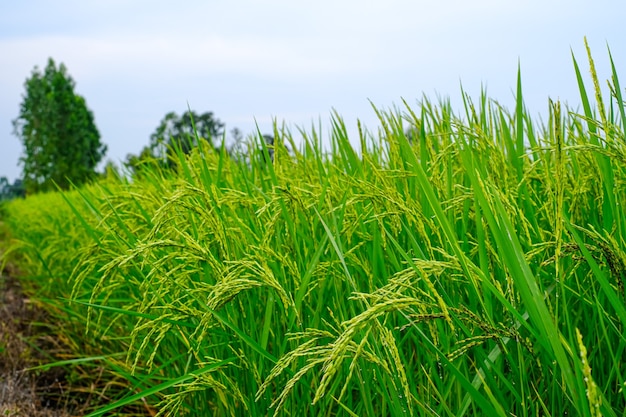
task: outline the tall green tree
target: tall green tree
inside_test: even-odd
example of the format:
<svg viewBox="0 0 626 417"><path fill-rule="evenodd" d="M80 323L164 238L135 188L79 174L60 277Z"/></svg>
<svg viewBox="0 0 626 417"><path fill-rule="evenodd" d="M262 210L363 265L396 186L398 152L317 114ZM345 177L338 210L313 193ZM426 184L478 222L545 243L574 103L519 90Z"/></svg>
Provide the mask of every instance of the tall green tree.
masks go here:
<svg viewBox="0 0 626 417"><path fill-rule="evenodd" d="M175 166L176 152L179 150L186 154L199 145L199 141L206 141L216 148L224 134L224 124L210 112L199 114L192 110L188 110L181 115L174 112L167 113L151 136L149 145L143 148L139 155L127 154L125 166L135 173L139 172L144 165L156 163L163 167L171 168Z"/></svg>
<svg viewBox="0 0 626 417"><path fill-rule="evenodd" d="M106 146L101 143L92 112L88 109L84 98L74 92L75 84L62 62L58 67L51 57L42 73L36 66L25 84L25 89L19 115L13 122L14 132L24 144L24 151L19 163L23 166L23 180L25 189L29 193L56 189L56 185L65 190L72 183L81 184L95 177L95 168L106 153Z"/></svg>
<svg viewBox="0 0 626 417"><path fill-rule="evenodd" d="M154 151L153 154L157 157L164 157L177 148L186 154L198 145L198 140L205 140L213 144L221 139L224 133L224 123L217 119L212 112L207 112L199 114L189 109L180 116L174 112L170 112L163 118L155 131L150 138L151 147Z"/></svg>

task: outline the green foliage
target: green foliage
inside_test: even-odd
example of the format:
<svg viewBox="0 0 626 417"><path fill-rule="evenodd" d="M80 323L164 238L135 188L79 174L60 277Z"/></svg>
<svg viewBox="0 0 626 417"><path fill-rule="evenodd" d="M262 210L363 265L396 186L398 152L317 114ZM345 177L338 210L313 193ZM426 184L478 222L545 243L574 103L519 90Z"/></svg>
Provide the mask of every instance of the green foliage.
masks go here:
<svg viewBox="0 0 626 417"><path fill-rule="evenodd" d="M24 145L24 153L20 160L23 167L23 179L25 188L28 193L53 190L58 186L62 189L68 189L71 183L81 184L95 177L95 168L106 152L106 146L100 142L100 135L95 125L93 115L86 105L85 99L74 92L75 84L62 63L58 68L51 57L43 73L36 67L25 83L26 91L21 104L19 116L13 121L14 131Z"/></svg>
<svg viewBox="0 0 626 417"><path fill-rule="evenodd" d="M198 140L205 140L214 145L215 140L220 140L224 132L224 125L219 119L215 118L212 112L206 112L201 114L188 110L180 116L173 112L168 113L161 121L159 125L150 138L151 146L156 156L163 156L166 149L162 146L164 141L170 148L174 147L178 147L183 153L188 154L193 148L198 147Z"/></svg>
<svg viewBox="0 0 626 417"><path fill-rule="evenodd" d="M159 125L150 137L150 144L142 150L138 156L130 154L127 157L126 166L134 172L139 172L144 165L156 163L169 168L175 166L177 158L177 152L187 155L202 142L206 142L215 146L215 141L221 141L224 131L224 124L210 112L199 114L192 110L188 110L180 116L174 112L168 113L161 121Z"/></svg>
<svg viewBox="0 0 626 417"><path fill-rule="evenodd" d="M145 146L142 150L139 155L128 154L124 163L124 167L131 172L134 176L138 178L151 169L157 169L161 167L167 166L164 160L155 158L149 146Z"/></svg>
<svg viewBox="0 0 626 417"><path fill-rule="evenodd" d="M17 178L11 185L6 177L0 177L0 201L10 200L16 198L25 196L25 192L22 180Z"/></svg>
<svg viewBox="0 0 626 417"><path fill-rule="evenodd" d="M36 196L7 204L7 222L20 243L14 247L37 289L60 319L59 333L110 374L98 395L110 401L93 416L142 400L158 408L161 415L216 415L249 416L283 415L548 416L616 416L626 408L625 336L626 218L626 151L620 111L593 110L579 76L584 115L562 110L559 103L550 103L548 123L536 126L524 108L519 72L515 112L511 113L482 95L477 103L465 96L465 115L455 115L449 103L423 101L418 109L377 110L381 126L376 135L360 129L361 151L355 150L339 115L333 117L329 152L324 152L319 131L306 132L299 148L288 131L276 128L271 146L261 135L251 145L244 161L204 142L187 155L178 152L176 173L152 167L134 182L111 178L77 191ZM125 379L128 389L108 391ZM596 100L603 100L595 74ZM610 88L620 90L615 73ZM612 106L624 106L618 96Z"/></svg>

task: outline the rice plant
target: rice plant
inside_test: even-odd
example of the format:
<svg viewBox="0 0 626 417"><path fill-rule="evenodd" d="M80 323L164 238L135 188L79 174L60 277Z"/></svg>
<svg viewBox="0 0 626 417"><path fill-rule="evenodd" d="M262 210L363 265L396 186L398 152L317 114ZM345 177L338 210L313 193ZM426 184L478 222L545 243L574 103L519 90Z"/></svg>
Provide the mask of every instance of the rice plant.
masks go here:
<svg viewBox="0 0 626 417"><path fill-rule="evenodd" d="M59 318L58 334L72 344L81 365L102 369L110 382L93 385L108 404L93 411L92 416L114 412L131 403L161 415L299 415L526 416L545 415L618 416L626 407L624 356L626 345L625 275L626 119L621 89L611 56L610 100L605 101L589 52L595 106L591 102L575 57L573 61L584 113L578 114L559 102L550 102L548 122L537 125L524 108L522 78L518 71L516 106L512 113L482 94L476 102L465 94L462 114L455 114L450 103L424 100L415 108L375 109L381 125L375 133L359 127L359 138L349 138L344 120L336 113L331 119L330 146L324 148L321 129L300 130L301 142L287 129L276 126L273 152L260 137L250 142L247 158L234 158L208 147L199 147L189 157L179 154L176 171L148 170L141 178L109 180L69 192L33 196L4 208L15 240L13 255L28 272L31 291Z"/></svg>

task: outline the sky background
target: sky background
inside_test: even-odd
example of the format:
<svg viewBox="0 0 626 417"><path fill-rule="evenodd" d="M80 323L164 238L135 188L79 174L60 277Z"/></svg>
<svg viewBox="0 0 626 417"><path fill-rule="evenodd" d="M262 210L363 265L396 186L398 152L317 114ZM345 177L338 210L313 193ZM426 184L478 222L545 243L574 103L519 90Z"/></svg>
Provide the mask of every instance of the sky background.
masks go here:
<svg viewBox="0 0 626 417"><path fill-rule="evenodd" d="M588 73L583 38L587 35L602 82L610 77L607 49L608 43L619 74L626 72L626 46L623 19L626 14L626 1L597 1L377 0L317 0L313 2L279 0L263 1L242 0L180 1L138 0L42 1L3 1L0 5L0 175L13 180L22 172L17 163L23 149L10 123L18 114L25 82L36 65L43 70L49 57L65 64L76 85L75 91L86 99L108 151L106 158L119 162L129 153L138 153L167 112L183 113L189 107L199 113L210 111L225 124L227 132L236 127L246 134L254 132L257 124L263 133L271 133L273 118L295 131L321 121L326 134L333 108L343 117L350 132L356 132L357 118L372 131L379 126L369 101L382 109L401 104L402 98L416 107L424 95L437 102L438 97L449 97L456 108L460 108L460 85L476 99L483 85L490 97L512 109L518 62L521 66L525 101L532 114L546 114L548 97L567 102L572 108L579 108L578 90L570 54L574 52L584 73Z"/></svg>

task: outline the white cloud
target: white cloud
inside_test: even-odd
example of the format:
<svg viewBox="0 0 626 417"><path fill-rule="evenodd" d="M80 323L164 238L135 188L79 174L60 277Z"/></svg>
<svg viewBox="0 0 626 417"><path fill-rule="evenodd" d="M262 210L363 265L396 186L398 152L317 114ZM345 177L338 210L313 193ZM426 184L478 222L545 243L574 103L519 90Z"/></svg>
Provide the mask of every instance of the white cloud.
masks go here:
<svg viewBox="0 0 626 417"><path fill-rule="evenodd" d="M65 64L77 84L77 92L86 96L113 157L139 150L164 112L184 109L187 100L194 109L211 110L231 127L253 124L253 118L266 125L273 115L290 123L307 125L319 115L326 121L332 107L351 119L371 117L368 98L381 107L405 97L411 104L425 92L432 98L435 91L444 96L457 94L460 79L467 90L475 92L484 81L491 96L501 101L511 98L518 58L521 63L526 98L536 97L542 106L548 96L576 95L568 47L573 46L582 67L585 60L582 37L588 35L599 65L604 60L604 41L610 41L619 71L625 54L621 41L623 6L616 7L610 0L598 0L592 7L582 0L568 0L511 2L498 0L387 0L319 0L311 3L288 0L191 0L183 2L135 0L56 1L34 0L27 2L0 2L0 52L4 65L0 66L0 143L16 144L10 136L10 117L16 116L23 83L35 65L44 67L49 56ZM8 155L8 144L0 153L0 168L14 163L16 158Z"/></svg>
<svg viewBox="0 0 626 417"><path fill-rule="evenodd" d="M368 56L359 56L343 49L340 41L333 45L320 44L312 39L287 39L251 37L229 38L217 35L208 35L192 40L182 37L155 35L137 35L130 37L111 36L107 37L90 37L48 36L0 40L0 52L20 64L6 70L11 78L29 73L35 63L44 66L49 56L65 63L74 75L85 79L104 76L141 74L142 78L182 77L203 74L225 73L234 74L254 74L258 76L281 77L305 77L313 75L329 76L348 73L352 71L373 66Z"/></svg>

